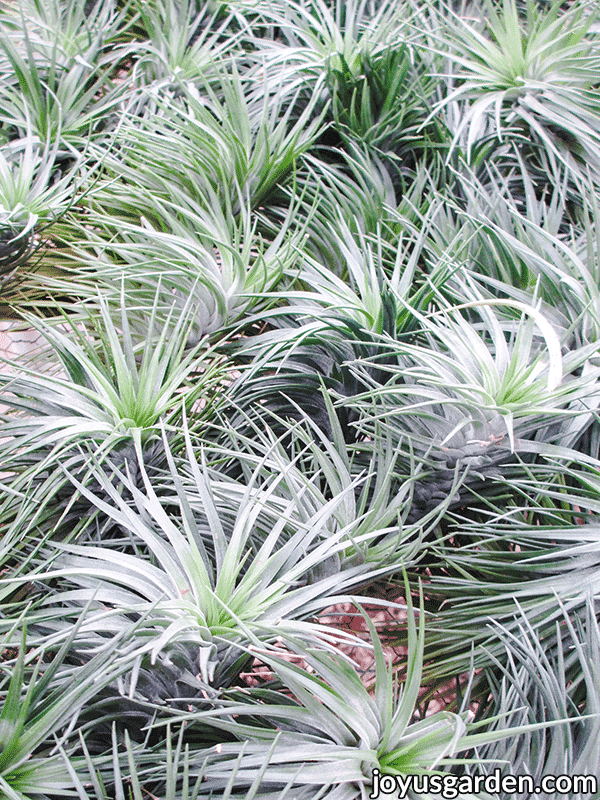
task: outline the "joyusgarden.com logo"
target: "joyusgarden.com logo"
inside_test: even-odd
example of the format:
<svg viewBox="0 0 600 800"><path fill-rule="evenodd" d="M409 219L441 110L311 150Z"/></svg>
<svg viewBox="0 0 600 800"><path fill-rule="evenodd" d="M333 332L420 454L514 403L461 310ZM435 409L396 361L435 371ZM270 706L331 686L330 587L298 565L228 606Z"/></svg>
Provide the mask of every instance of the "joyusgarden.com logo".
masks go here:
<svg viewBox="0 0 600 800"><path fill-rule="evenodd" d="M501 769L497 768L489 775L466 775L460 776L423 774L393 775L374 769L372 773L373 790L369 797L373 800L384 797L395 798L406 798L410 795L429 794L438 795L445 800L451 800L465 794L471 794L479 792L514 794L518 795L527 794L532 795L546 793L564 796L578 793L582 795L595 794L598 790L598 779L590 775L551 775L543 776L537 785L532 775L521 775L501 774Z"/></svg>

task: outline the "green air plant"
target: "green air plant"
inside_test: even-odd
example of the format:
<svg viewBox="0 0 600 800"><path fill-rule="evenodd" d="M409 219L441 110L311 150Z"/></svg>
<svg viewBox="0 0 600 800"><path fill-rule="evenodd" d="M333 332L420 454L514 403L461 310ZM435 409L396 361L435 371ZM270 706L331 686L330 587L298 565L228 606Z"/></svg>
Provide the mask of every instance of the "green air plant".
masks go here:
<svg viewBox="0 0 600 800"><path fill-rule="evenodd" d="M568 421L587 414L586 399L594 406L597 391L595 373L576 374L589 355L584 350L563 358L558 335L537 309L512 301L476 301L425 316L414 312L422 321L424 339L422 344L391 343L381 349L383 355L388 349L394 358L380 364L378 355L349 364L350 372L368 388L355 397L338 397L337 405L356 414L353 425L358 436L374 438L384 431L425 465L416 488L413 520L449 495L459 478L466 476L466 484L460 481L467 493L469 484L485 482L486 474L496 474L500 465L513 461L516 453L525 452L531 439L567 445L573 432ZM499 318L494 311L503 307L521 312L521 318ZM374 367L389 375L387 381L373 379L369 374ZM463 489L453 497L453 503L461 505ZM469 322L460 310L478 313Z"/></svg>
<svg viewBox="0 0 600 800"><path fill-rule="evenodd" d="M50 797L81 797L74 787L90 777L90 761L81 753L80 740L73 730L80 713L104 688L131 667L130 661L118 653L123 637L117 636L105 641L103 650L85 663L70 661L70 648L78 629L77 622L62 645L56 648L42 646L32 650L22 616L16 623L16 627L23 625L18 656L12 659L7 657L3 648L14 631L8 631L1 646L3 654L0 693L2 708L0 715L0 791L6 800L45 800Z"/></svg>
<svg viewBox="0 0 600 800"><path fill-rule="evenodd" d="M290 206L285 220L272 240L264 238L257 233L258 221L246 204L237 215L228 214L216 204L212 210L186 210L183 220L176 209L171 210L157 197L140 189L138 215L141 210L145 214L134 224L125 217L131 210L131 198L122 196L113 186L113 195L103 210L90 213L91 228L86 228L80 221L69 219L60 230L60 238L69 240L69 247L50 253L51 265L60 265L72 279L45 278L44 286L61 296L82 298L94 301L100 285L104 297L117 301L124 285L131 304L129 315L129 326L142 337L147 327L147 309L151 309L159 325L164 324L174 305L181 310L190 305L194 308L188 340L191 345L211 333L216 340L233 328L256 306L260 305L263 294L277 285L285 267L294 263L302 232L290 230L295 206Z"/></svg>
<svg viewBox="0 0 600 800"><path fill-rule="evenodd" d="M407 43L395 44L373 55L369 51L361 52L358 67L352 70L342 54L328 63L327 84L331 97L333 126L348 149L354 144L398 164L405 170L415 156L447 144L449 135L437 121L424 126L436 87L435 79L425 77L431 65L418 61L424 51L416 53Z"/></svg>
<svg viewBox="0 0 600 800"><path fill-rule="evenodd" d="M140 340L133 335L128 323L128 310L123 294L119 311L121 334L117 328L107 304L100 296L96 310L100 319L89 316L88 326L81 326L79 318L62 318L69 332L61 330L60 325L27 316L28 321L42 333L49 347L45 352L55 369L15 366L17 373L3 372L0 376L3 404L10 410L3 415L2 465L4 473L3 482L8 491L3 502L3 511L11 521L9 542L14 534L20 538L50 512L57 526L64 513L70 513L76 529L86 519L80 508L72 508L78 497L65 477L64 468L71 469L85 484L89 466L88 448L97 460L108 458L120 469L137 464L134 447L134 433L139 434L149 466L163 463L162 447L155 435L163 424L174 442L185 408L198 419L210 411L222 373L221 362L201 341L191 348L187 346L195 310L189 301L183 312L166 314L164 324L157 330L155 310L149 310L145 338ZM24 528L22 515L33 501L37 509ZM199 401L203 397L206 409L200 409Z"/></svg>
<svg viewBox="0 0 600 800"><path fill-rule="evenodd" d="M344 256L339 252L339 224L340 218L355 236L358 231L365 235L381 235L384 257L388 254L386 243L391 251L398 248L399 229L409 224L407 219L400 220L394 213L398 209L394 181L398 173L387 164L357 147L351 147L351 152L335 151L340 163L331 163L316 152L310 151L304 155L295 175L294 184L286 190L297 196L296 215L306 219L306 239L301 252L317 258L340 277L345 274ZM421 197L419 179L416 188L407 195L408 204L413 199L417 205ZM264 210L266 214L283 213L275 206ZM277 227L281 222L277 219L273 224Z"/></svg>
<svg viewBox="0 0 600 800"><path fill-rule="evenodd" d="M445 110L449 126L454 128L454 146L460 146L468 159L486 159L506 142L513 141L523 154L536 158L542 153L549 181L561 165L566 166L576 178L584 177L589 169L594 181L598 181L600 163L597 155L599 142L597 77L600 60L594 14L583 13L578 3L564 12L560 2L554 2L549 10L542 11L530 0L522 17L514 0L505 0L502 4L485 3L474 7L478 17L459 16L451 11L445 13L440 32L451 72L446 95L435 107L433 115Z"/></svg>
<svg viewBox="0 0 600 800"><path fill-rule="evenodd" d="M296 469L275 442L264 458L247 457L249 464L255 465L248 480L237 484L208 469L205 452L198 462L189 432L184 424L187 450L186 460L175 459L163 437L169 471L152 483L146 470L138 433L136 451L144 489L138 489L127 473L117 473L117 486L106 468L96 467L92 475L102 493L94 494L72 476L71 481L88 502L114 522L131 539L125 551L120 542L82 545L56 544L29 560L37 580L67 579L67 588L54 591L29 617L41 631L55 631L59 641L69 628L60 621L88 606L89 615L81 630L89 639L88 647L99 645L106 633L126 627L131 616L145 620L133 645L136 653L154 663L181 645L196 648L196 672L204 685L223 686L235 678L248 657L236 646L241 643L259 647L288 636L331 643L340 636L308 619L347 590L394 569L401 562L410 562L419 538L393 530L397 510L380 507L379 497L355 519L347 507L360 480L353 478L336 485L328 472L334 494L328 500L314 487L315 477ZM7 588L28 579L25 574L7 579ZM371 542L383 539L379 547L367 548ZM386 486L375 487L385 496Z"/></svg>
<svg viewBox="0 0 600 800"><path fill-rule="evenodd" d="M84 4L76 0L21 0L18 7L7 8L6 22L11 18L17 30L24 23L25 30L29 33L36 48L49 57L54 49L56 58L62 59L74 56L80 60L92 61L102 57L108 64L111 50L123 41L127 40L127 30L129 23L127 12L131 5L130 1L120 4L112 0L93 0Z"/></svg>
<svg viewBox="0 0 600 800"><path fill-rule="evenodd" d="M0 48L3 52L0 68L4 78L0 84L0 123L11 137L26 136L29 128L41 139L47 138L54 144L57 140L83 151L91 136L98 135L106 128L110 115L127 91L127 81L115 83L110 76L115 64L122 56L106 51L106 41L120 29L121 21L118 14L111 14L107 3L98 2L92 8L85 25L86 33L82 38L80 28L72 38L60 28L72 11L81 19L83 9L73 2L68 2L68 8L61 10L55 0L51 0L44 10L34 8L34 17L39 13L42 18L34 22L22 17L25 26L0 25ZM54 11L59 18L49 22L42 19L47 15L52 19ZM96 28L93 19L97 15Z"/></svg>
<svg viewBox="0 0 600 800"><path fill-rule="evenodd" d="M390 44L402 38L402 30L407 20L402 18L397 4L386 0L376 7L360 0L353 0L347 3L336 2L332 4L319 0L305 2L248 2L237 0L232 7L257 15L258 30L264 30L264 38L256 40L255 63L248 74L256 80L256 91L258 95L271 94L272 86L261 86L260 77L262 68L276 68L284 95L295 95L300 88L306 96L317 93L323 103L327 103L329 93L323 85L323 80L329 71L346 70L352 79L357 78L361 71L363 56L374 56L387 50Z"/></svg>
<svg viewBox="0 0 600 800"><path fill-rule="evenodd" d="M189 303L180 315L171 314L166 325L157 333L152 308L148 320L148 334L145 340L136 342L129 328L125 298L122 294L119 320L122 327L122 342L107 304L102 297L98 297L99 321L95 322L90 313L90 324L84 332L78 329L77 320L63 319L70 331L62 332L59 325L27 316L27 320L43 334L68 377L22 368L22 375L3 374L1 379L7 395L3 401L14 408L30 411L31 415L11 420L5 428L8 435L16 437L13 449L22 457L24 444L40 447L58 442L72 444L77 436L86 435L100 444L111 435L122 435L133 429L148 431L168 412L181 413L181 408L192 404L215 377L216 370L198 362L199 345L186 350L193 313ZM185 387L186 377L192 373L203 374L207 382ZM23 440L18 439L21 427Z"/></svg>
<svg viewBox="0 0 600 800"><path fill-rule="evenodd" d="M564 380L586 361L586 352L563 356L557 332L536 308L517 301L479 299L420 316L424 338L423 343L388 345L397 352L400 368L384 367L395 375L394 386L390 385L381 392L382 398L406 391L407 396L430 398L430 406L454 395L457 404L472 412L474 419L494 418L498 416L504 420L504 430L495 432L506 436L513 450L515 445L514 420L528 420L528 427L536 414L543 419L567 409L570 402L595 392L593 378ZM496 314L496 309L516 312L514 316ZM466 316L469 311L474 312L470 321Z"/></svg>
<svg viewBox="0 0 600 800"><path fill-rule="evenodd" d="M313 143L321 131L323 113L316 113L316 99L312 98L298 117L293 117L281 93L275 70L263 74L262 79L266 85L273 86L274 98L253 97L251 81L234 65L220 62L213 65L213 79L198 81L178 79L175 91L159 83L143 87L132 97L113 140L100 142L95 154L105 165L108 191L101 195L100 204L119 216L133 212L135 221L139 221L140 210L127 192L132 181L158 206L158 220L161 203L183 220L191 213L226 213L236 216L248 207L255 210L265 203L278 185L289 179L299 158ZM153 214L144 209L143 214L154 224ZM120 204L110 209L111 199Z"/></svg>
<svg viewBox="0 0 600 800"><path fill-rule="evenodd" d="M142 79L143 84L148 85L154 82L172 81L175 86L181 81L209 80L215 64L218 60L233 57L241 52L241 39L248 35L248 25L240 14L221 6L208 3L200 4L193 0L178 2L171 0L154 0L150 3L137 1L130 4L137 15L137 25L148 39L136 44L136 57L132 72L134 80Z"/></svg>

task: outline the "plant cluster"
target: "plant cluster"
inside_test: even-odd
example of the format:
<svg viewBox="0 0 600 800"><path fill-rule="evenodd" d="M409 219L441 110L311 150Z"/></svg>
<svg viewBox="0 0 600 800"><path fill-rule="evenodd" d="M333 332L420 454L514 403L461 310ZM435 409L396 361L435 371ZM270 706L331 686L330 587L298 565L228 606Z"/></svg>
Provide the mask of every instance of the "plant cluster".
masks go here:
<svg viewBox="0 0 600 800"><path fill-rule="evenodd" d="M247 800L365 800L373 795L373 775L463 777L493 773L600 777L600 582L600 20L586 0L349 0L7 0L0 12L0 312L38 330L46 346L29 362L7 362L0 374L0 795L10 800L243 798ZM377 631L360 604L385 604L391 590L405 598L406 622ZM325 622L326 608L353 602L369 633L368 642ZM371 648L376 678L367 686L343 643ZM457 687L445 709L427 713L430 696L449 684ZM389 664L380 638L407 654Z"/></svg>

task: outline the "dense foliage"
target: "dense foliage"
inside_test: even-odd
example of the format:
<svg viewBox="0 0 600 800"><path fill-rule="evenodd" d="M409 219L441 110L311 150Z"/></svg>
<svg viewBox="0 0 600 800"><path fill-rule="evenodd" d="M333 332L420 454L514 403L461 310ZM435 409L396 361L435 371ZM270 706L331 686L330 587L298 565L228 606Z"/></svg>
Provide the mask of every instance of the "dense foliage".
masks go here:
<svg viewBox="0 0 600 800"><path fill-rule="evenodd" d="M248 800L364 800L374 793L374 775L486 775L588 775L600 778L600 524L600 28L595 3L536 0L230 0L4 0L0 13L0 313L39 330L46 347L28 362L3 364L0 415L0 796L15 800L244 798ZM405 659L390 665L373 624L365 613L377 676L369 686L339 644L356 642L351 632L324 623L324 609L346 602L385 605L394 590L405 598L405 620L384 630L386 643L404 647ZM445 710L427 714L426 696L448 685L457 687Z"/></svg>

